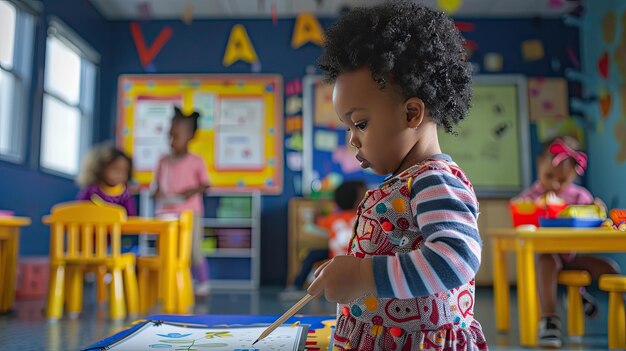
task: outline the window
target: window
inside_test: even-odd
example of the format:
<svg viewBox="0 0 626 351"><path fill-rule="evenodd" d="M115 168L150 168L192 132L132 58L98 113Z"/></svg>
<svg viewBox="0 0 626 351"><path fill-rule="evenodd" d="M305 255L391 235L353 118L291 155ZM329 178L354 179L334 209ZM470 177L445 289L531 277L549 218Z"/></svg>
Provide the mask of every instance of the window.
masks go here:
<svg viewBox="0 0 626 351"><path fill-rule="evenodd" d="M78 173L80 160L91 141L97 66L100 57L79 37L57 20L52 18L48 34L46 52L43 105L40 163L43 169L64 175L72 177Z"/></svg>
<svg viewBox="0 0 626 351"><path fill-rule="evenodd" d="M11 2L0 0L0 158L19 163L23 158L23 146L26 135L24 127L27 114L26 104L31 78L32 52L34 29L34 19L31 13Z"/></svg>

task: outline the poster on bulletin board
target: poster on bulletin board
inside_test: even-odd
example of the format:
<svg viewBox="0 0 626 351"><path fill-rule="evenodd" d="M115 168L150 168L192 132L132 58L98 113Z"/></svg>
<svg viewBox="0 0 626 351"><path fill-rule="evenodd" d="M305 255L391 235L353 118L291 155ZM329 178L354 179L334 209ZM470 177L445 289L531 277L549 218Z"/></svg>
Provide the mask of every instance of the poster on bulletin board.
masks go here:
<svg viewBox="0 0 626 351"><path fill-rule="evenodd" d="M448 153L465 172L472 183L477 194L481 196L509 197L517 194L530 184L530 149L527 88L525 77L513 75L491 75L487 76L474 76L473 81L473 89L472 106L467 117L454 128L456 136L439 129L439 141L443 152Z"/></svg>
<svg viewBox="0 0 626 351"><path fill-rule="evenodd" d="M349 143L346 127L341 123L335 112L332 102L332 96L333 86L324 82L321 76L312 75L303 77L303 132L304 142L303 165L303 194L310 194L317 191L331 191L345 180L361 179L372 187L381 182L385 177L374 174L370 169L363 170L355 157L356 151Z"/></svg>
<svg viewBox="0 0 626 351"><path fill-rule="evenodd" d="M117 139L119 145L134 159L134 179L142 185L147 185L152 182L154 170L160 158L169 152L169 129L174 106L180 106L186 114L193 110L200 113L198 132L189 147L191 152L204 158L213 191L239 192L260 191L267 194L280 194L282 190L283 169L282 78L277 75L122 75L119 80Z"/></svg>
<svg viewBox="0 0 626 351"><path fill-rule="evenodd" d="M443 152L448 153L466 172L479 196L509 197L518 193L530 183L530 144L528 126L528 103L525 77L506 75L474 76L474 92L471 109L466 119L454 128L456 135L447 134L441 129L438 135ZM332 188L345 179L361 179L372 185L379 183L384 178L360 167L354 156L356 152L352 150L346 137L345 128L341 126L332 106L332 86L324 84L320 76L306 76L303 82L304 105L303 114L303 126L305 149L303 163L303 192L308 193L319 188Z"/></svg>

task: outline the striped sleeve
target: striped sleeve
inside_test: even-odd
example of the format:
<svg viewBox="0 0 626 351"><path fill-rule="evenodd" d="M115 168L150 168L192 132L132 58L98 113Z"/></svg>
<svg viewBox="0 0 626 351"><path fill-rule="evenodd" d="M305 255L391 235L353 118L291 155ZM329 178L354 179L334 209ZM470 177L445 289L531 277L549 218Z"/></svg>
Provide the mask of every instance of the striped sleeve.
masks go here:
<svg viewBox="0 0 626 351"><path fill-rule="evenodd" d="M411 207L417 224L423 235L424 241L419 249L393 256L373 256L373 267L378 296L385 298L395 297L402 299L430 295L455 288L467 283L474 278L480 264L482 245L477 226L478 204L473 190L448 171L429 170L415 178L411 190Z"/></svg>

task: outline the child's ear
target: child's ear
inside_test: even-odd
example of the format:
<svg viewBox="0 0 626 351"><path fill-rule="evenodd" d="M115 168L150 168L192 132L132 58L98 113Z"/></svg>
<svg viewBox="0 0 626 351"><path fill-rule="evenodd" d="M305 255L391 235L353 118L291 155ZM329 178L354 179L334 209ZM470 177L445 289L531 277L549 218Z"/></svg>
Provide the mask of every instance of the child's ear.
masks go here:
<svg viewBox="0 0 626 351"><path fill-rule="evenodd" d="M420 99L416 97L413 97L406 100L405 103L406 116L408 125L408 127L413 128L413 129L419 127L423 121L426 113L425 108L426 108L424 102Z"/></svg>

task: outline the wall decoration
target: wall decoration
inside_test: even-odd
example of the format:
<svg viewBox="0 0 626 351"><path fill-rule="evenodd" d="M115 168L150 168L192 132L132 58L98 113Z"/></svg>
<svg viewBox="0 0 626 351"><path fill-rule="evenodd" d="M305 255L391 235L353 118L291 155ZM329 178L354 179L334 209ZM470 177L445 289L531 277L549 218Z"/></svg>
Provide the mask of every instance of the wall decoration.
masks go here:
<svg viewBox="0 0 626 351"><path fill-rule="evenodd" d="M528 78L528 92L530 112L529 117L531 121L542 119L562 119L569 116L568 100L567 81L561 78L546 78L541 77L537 78Z"/></svg>
<svg viewBox="0 0 626 351"><path fill-rule="evenodd" d="M172 35L172 29L168 26L163 27L151 45L147 47L146 43L139 24L139 23L133 21L130 25L130 30L141 64L145 69L149 66Z"/></svg>
<svg viewBox="0 0 626 351"><path fill-rule="evenodd" d="M261 191L268 194L278 194L282 192L283 170L283 119L282 78L277 75L122 75L119 80L119 101L117 141L119 146L132 157L135 164L134 178L141 186L152 183L153 172L160 157L169 151L168 133L174 105L181 106L184 111L196 110L200 113L199 128L190 144L190 150L205 160L212 188L217 191Z"/></svg>
<svg viewBox="0 0 626 351"><path fill-rule="evenodd" d="M544 56L544 49L543 44L540 40L535 39L531 40L527 40L522 42L521 46L523 59L526 61L536 61L542 59Z"/></svg>
<svg viewBox="0 0 626 351"><path fill-rule="evenodd" d="M299 14L296 20L291 44L294 49L299 48L305 44L310 42L319 46L323 46L324 37L324 33L322 28L316 17L312 14L308 13Z"/></svg>
<svg viewBox="0 0 626 351"><path fill-rule="evenodd" d="M232 28L226 49L223 59L223 65L227 67L240 60L252 64L259 61L256 53L244 26L239 23Z"/></svg>

